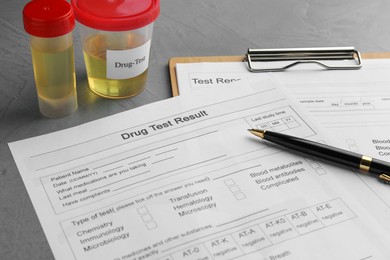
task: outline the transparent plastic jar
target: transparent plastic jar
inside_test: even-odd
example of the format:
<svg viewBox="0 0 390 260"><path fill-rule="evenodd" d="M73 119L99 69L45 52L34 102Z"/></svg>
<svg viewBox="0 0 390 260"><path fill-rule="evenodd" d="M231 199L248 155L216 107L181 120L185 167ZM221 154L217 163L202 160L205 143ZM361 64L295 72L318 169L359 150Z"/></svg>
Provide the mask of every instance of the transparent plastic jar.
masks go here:
<svg viewBox="0 0 390 260"><path fill-rule="evenodd" d="M35 0L30 2L24 7L23 16L25 30L30 34L30 46L31 50L33 67L40 112L45 116L51 118L57 118L67 116L76 111L78 107L77 102L76 82L75 73L74 56L72 31L75 25L75 18L70 4L64 0L50 1L52 0Z"/></svg>
<svg viewBox="0 0 390 260"><path fill-rule="evenodd" d="M76 19L80 24L80 32L89 86L93 92L103 97L117 99L130 97L138 94L144 89L146 84L149 64L150 50L154 22L158 17L160 9L159 0L102 0L98 1L92 0L72 0L71 2L75 13Z"/></svg>

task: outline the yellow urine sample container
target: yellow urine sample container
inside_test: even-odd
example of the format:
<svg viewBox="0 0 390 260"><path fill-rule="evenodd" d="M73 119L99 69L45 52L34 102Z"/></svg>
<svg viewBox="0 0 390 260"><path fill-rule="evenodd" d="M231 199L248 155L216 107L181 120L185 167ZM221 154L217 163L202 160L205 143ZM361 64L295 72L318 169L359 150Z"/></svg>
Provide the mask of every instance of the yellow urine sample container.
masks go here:
<svg viewBox="0 0 390 260"><path fill-rule="evenodd" d="M147 80L153 25L159 14L160 10L160 0L124 0L120 1L104 0L71 0L76 19L80 24L80 33L82 42L85 65L90 89L95 93L103 97L117 99L130 97L138 94L145 88Z"/></svg>
<svg viewBox="0 0 390 260"><path fill-rule="evenodd" d="M63 117L71 114L77 110L77 102L76 83L72 31L75 25L75 19L72 7L67 1L35 0L27 3L23 10L23 17L25 30L30 34L30 45L37 93L40 112L45 116L51 118Z"/></svg>

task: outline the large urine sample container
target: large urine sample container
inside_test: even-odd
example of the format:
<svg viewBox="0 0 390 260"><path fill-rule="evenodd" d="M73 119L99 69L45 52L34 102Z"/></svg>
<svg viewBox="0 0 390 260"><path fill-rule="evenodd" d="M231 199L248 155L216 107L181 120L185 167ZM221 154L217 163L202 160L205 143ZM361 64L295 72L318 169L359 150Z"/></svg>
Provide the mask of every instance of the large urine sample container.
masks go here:
<svg viewBox="0 0 390 260"><path fill-rule="evenodd" d="M76 19L80 24L80 33L82 42L84 58L87 74L89 86L93 92L103 97L117 99L130 97L136 95L142 91L145 87L147 79L151 44L153 28L153 24L159 14L160 9L159 0L123 0L119 1L105 0L96 1L94 0L72 0L71 2L75 13Z"/></svg>

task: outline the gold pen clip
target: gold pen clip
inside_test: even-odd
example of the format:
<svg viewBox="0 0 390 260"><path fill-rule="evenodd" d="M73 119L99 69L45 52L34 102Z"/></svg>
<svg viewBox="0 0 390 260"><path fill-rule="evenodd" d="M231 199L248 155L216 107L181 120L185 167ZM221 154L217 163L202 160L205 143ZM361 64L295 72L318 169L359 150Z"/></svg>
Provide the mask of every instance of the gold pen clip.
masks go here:
<svg viewBox="0 0 390 260"><path fill-rule="evenodd" d="M379 175L379 179L385 183L388 184L390 184L390 174L384 173L383 173Z"/></svg>

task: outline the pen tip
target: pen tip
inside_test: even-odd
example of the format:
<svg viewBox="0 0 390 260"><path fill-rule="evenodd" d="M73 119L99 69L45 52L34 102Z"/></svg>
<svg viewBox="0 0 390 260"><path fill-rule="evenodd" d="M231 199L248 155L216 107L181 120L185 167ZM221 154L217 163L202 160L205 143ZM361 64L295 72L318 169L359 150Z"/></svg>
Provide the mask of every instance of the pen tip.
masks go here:
<svg viewBox="0 0 390 260"><path fill-rule="evenodd" d="M254 135L263 139L264 137L265 132L266 132L265 130L255 129L248 129L248 131Z"/></svg>

